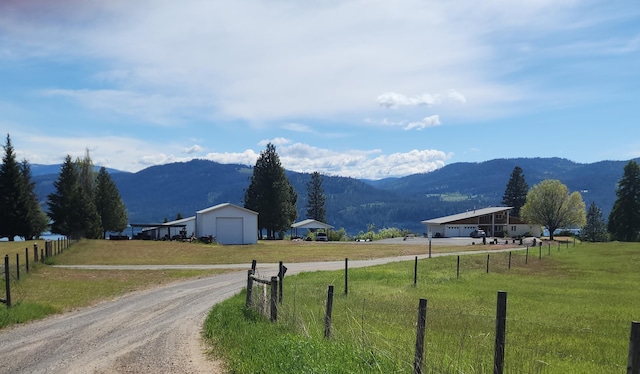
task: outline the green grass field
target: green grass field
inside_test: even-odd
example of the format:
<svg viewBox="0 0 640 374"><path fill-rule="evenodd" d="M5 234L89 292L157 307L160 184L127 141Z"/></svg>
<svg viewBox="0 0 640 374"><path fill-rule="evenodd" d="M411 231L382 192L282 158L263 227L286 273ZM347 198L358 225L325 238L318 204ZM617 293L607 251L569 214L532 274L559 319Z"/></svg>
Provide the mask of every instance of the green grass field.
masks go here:
<svg viewBox="0 0 640 374"><path fill-rule="evenodd" d="M62 253L46 259L45 263L34 262L33 253L34 243L38 246L39 256L45 245L43 240L22 242L0 242L0 257L8 256L10 263L12 308L8 309L0 304L0 328L14 324L45 317L49 315L87 306L134 291L157 286L183 279L213 275L223 270L156 270L150 271L76 270L57 268L47 265L106 265L245 264L249 265L254 258L260 263L281 261L290 262L336 260L346 258L359 259L425 253L425 247L410 245L381 245L374 243L328 243L277 241L265 241L251 246L229 246L163 241L132 241L83 240L74 244ZM435 247L434 252L444 252L461 249L459 247ZM4 298L5 283L3 278L0 284L0 298ZM20 280L17 281L16 254L20 262ZM26 272L26 252L29 257L30 273ZM57 242L53 251L58 253Z"/></svg>
<svg viewBox="0 0 640 374"><path fill-rule="evenodd" d="M456 279L456 257L439 257L419 261L418 284L413 286L413 262L349 270L349 295L344 295L344 275L343 271L306 273L285 278L283 302L279 310L279 320L276 324L244 308L244 293L214 307L207 320L205 334L233 373L332 373L353 372L412 373L418 304L421 297L428 300L424 372L437 373L492 373L493 367L496 297L500 289L508 294L505 373L625 373L631 321L640 320L640 299L638 295L640 280L640 243L608 243L604 244L583 244L543 252L543 257L530 256L526 265L522 251L512 256L512 267L508 270L508 253L491 255L490 272L486 274L486 255L464 256L461 262L460 278ZM331 339L324 339L324 316L328 284L335 286Z"/></svg>

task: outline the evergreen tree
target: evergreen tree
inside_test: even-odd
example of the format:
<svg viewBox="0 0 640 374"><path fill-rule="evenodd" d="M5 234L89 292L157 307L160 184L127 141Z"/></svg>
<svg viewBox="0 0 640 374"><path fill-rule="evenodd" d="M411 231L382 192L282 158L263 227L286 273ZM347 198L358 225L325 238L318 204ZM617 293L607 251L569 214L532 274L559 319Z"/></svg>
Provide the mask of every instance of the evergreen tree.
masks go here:
<svg viewBox="0 0 640 374"><path fill-rule="evenodd" d="M49 215L52 221L51 232L64 235L74 239L85 238L95 238L99 237L101 232L100 219L95 206L88 192L80 185L80 181L77 166L72 162L71 157L67 155L63 164L58 178L54 183L55 191L48 196Z"/></svg>
<svg viewBox="0 0 640 374"><path fill-rule="evenodd" d="M545 226L549 230L550 236L550 240L554 240L554 231L559 228L568 228L576 226L582 226L586 223L585 210L585 205L579 192L574 192L569 195L568 188L558 180L544 180L532 188L527 195L526 203L521 210L521 216L527 221L532 224L537 224Z"/></svg>
<svg viewBox="0 0 640 374"><path fill-rule="evenodd" d="M306 206L306 218L313 219L322 222L326 222L326 210L325 206L326 198L322 186L322 176L317 172L312 173L310 181L306 184L308 198Z"/></svg>
<svg viewBox="0 0 640 374"><path fill-rule="evenodd" d="M598 206L593 201L587 212L586 218L586 222L585 226L581 230L580 235L582 240L592 242L603 242L608 240L608 236L607 227L602 216L602 212Z"/></svg>
<svg viewBox="0 0 640 374"><path fill-rule="evenodd" d="M30 164L25 160L23 160L21 168L23 191L22 197L24 200L21 205L24 207L23 224L19 235L26 240L28 240L38 236L47 229L48 223L48 218L40 206L38 198L35 192L35 182L32 181Z"/></svg>
<svg viewBox="0 0 640 374"><path fill-rule="evenodd" d="M515 166L512 172L504 193L502 200L502 205L513 207L512 213L514 216L519 217L521 207L526 203L526 199L529 187L524 178L523 170L519 166Z"/></svg>
<svg viewBox="0 0 640 374"><path fill-rule="evenodd" d="M102 233L102 237L106 239L106 234L111 231L116 232L121 232L127 227L128 221L127 211L116 185L111 178L105 167L101 167L97 175L94 196L94 203L101 221Z"/></svg>
<svg viewBox="0 0 640 374"><path fill-rule="evenodd" d="M616 192L617 198L609 215L608 230L613 240L630 242L634 241L638 241L640 232L640 166L636 162L632 160L624 167L624 173L618 184Z"/></svg>
<svg viewBox="0 0 640 374"><path fill-rule="evenodd" d="M6 236L12 242L17 235L27 240L38 236L47 228L48 220L41 208L35 190L35 184L31 178L30 166L25 159L20 165L16 160L15 153L8 134L4 148L5 153L0 171L0 237Z"/></svg>
<svg viewBox="0 0 640 374"><path fill-rule="evenodd" d="M10 136L8 133L4 147L5 152L0 169L0 237L7 237L9 241L14 241L15 236L19 236L23 233L27 224L25 214L26 214L27 194L26 188L22 174L20 164L17 162L15 152L11 142Z"/></svg>
<svg viewBox="0 0 640 374"><path fill-rule="evenodd" d="M79 183L81 188L92 198L95 187L96 181L96 175L93 162L90 156L88 148L86 148L84 158L78 158L75 162L78 169Z"/></svg>
<svg viewBox="0 0 640 374"><path fill-rule="evenodd" d="M297 199L297 194L289 181L281 164L274 145L269 143L256 162L250 184L245 193L245 208L258 212L258 227L260 236L262 236L262 230L266 229L268 238L274 238L276 233L281 233L288 230L297 217L296 203Z"/></svg>

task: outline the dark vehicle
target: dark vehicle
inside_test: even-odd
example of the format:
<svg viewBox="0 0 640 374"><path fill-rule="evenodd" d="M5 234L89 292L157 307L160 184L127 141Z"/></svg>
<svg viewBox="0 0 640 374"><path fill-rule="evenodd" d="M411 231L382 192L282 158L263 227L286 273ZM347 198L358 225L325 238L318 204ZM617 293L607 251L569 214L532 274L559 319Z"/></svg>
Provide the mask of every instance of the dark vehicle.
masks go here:
<svg viewBox="0 0 640 374"><path fill-rule="evenodd" d="M475 230L471 232L470 236L473 238L481 238L486 236L486 233L482 230L478 229L480 230Z"/></svg>

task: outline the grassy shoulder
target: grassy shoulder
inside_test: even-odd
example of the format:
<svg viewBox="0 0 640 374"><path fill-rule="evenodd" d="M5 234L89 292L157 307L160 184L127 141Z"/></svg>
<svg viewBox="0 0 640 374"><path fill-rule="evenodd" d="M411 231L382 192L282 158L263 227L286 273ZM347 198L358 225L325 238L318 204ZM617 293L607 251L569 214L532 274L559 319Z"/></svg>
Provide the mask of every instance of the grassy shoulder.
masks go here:
<svg viewBox="0 0 640 374"><path fill-rule="evenodd" d="M305 273L285 278L283 302L278 312L279 322L273 323L244 308L244 293L214 307L207 319L204 333L233 373L250 372L286 373L291 372L412 372L418 303L420 298L428 299L425 372L444 373L489 373L493 371L496 295L499 290L508 292L507 335L505 371L528 373L617 373L626 367L630 322L639 318L640 301L637 297L637 286L640 281L640 246L636 243L588 244L542 252L542 259L514 252L509 270L509 253L491 254L490 271L486 272L487 255L462 256L459 279L456 275L456 258L440 257L419 261L418 284L413 286L413 262L349 270L349 294L343 294L344 275L342 271ZM324 339L324 317L327 289L330 284L335 285L331 339Z"/></svg>

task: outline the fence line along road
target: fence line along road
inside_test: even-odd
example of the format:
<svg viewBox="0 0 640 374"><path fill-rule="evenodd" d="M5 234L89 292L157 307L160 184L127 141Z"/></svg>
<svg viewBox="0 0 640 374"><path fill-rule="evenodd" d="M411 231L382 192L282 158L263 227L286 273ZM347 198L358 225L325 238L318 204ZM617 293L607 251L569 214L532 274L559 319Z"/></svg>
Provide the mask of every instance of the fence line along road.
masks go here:
<svg viewBox="0 0 640 374"><path fill-rule="evenodd" d="M200 332L208 311L214 305L238 293L246 284L246 269L250 267L249 263L232 265L162 265L120 266L59 266L68 268L89 269L217 269L240 269L238 271L195 280L185 281L126 295L115 300L37 321L8 328L0 332L0 365L3 373L85 373L132 372L210 373L218 371L214 362L207 359L200 337ZM287 263L288 275L307 271L344 269L344 260L312 263ZM416 259L413 255L369 260L350 260L349 267L355 268ZM258 264L257 270L277 274L279 263L267 264ZM464 251L434 256L482 253L482 251ZM417 257L427 258L426 254Z"/></svg>

